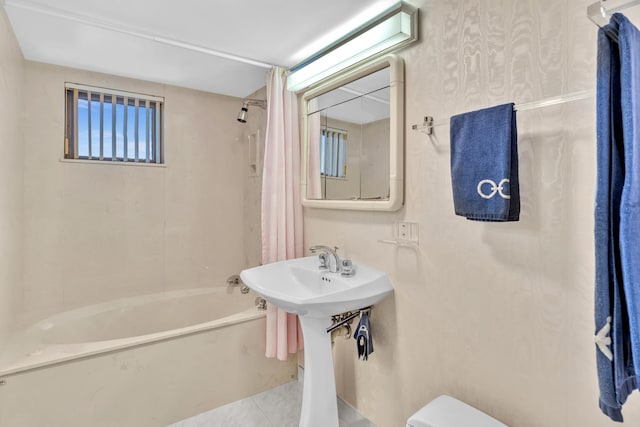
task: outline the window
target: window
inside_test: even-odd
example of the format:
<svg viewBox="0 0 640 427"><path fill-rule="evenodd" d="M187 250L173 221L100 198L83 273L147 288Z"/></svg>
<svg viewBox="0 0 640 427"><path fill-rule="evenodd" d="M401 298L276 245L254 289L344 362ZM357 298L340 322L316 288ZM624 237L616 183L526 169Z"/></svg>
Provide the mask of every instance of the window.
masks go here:
<svg viewBox="0 0 640 427"><path fill-rule="evenodd" d="M329 177L338 177L342 178L346 177L347 166L346 163L346 145L347 135L345 131L327 128L322 130L321 136L320 161L320 170L322 175Z"/></svg>
<svg viewBox="0 0 640 427"><path fill-rule="evenodd" d="M149 163L164 164L163 130L164 98L102 88L66 83L65 123L64 158L69 159L78 159L99 161Z"/></svg>

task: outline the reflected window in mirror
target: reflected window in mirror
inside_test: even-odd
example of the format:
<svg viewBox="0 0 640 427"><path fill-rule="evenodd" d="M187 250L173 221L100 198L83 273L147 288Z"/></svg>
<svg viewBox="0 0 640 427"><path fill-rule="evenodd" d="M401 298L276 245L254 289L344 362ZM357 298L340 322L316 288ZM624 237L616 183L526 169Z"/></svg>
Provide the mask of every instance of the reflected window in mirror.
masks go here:
<svg viewBox="0 0 640 427"><path fill-rule="evenodd" d="M346 131L339 129L325 128L321 130L320 154L320 172L322 177L337 178L345 178L347 173L346 152L346 147L348 136Z"/></svg>

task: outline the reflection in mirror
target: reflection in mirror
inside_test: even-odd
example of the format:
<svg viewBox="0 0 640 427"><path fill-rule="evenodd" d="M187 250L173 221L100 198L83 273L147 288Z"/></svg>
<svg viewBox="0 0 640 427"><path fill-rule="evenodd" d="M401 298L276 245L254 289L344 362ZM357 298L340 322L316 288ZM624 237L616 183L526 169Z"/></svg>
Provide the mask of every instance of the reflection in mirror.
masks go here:
<svg viewBox="0 0 640 427"><path fill-rule="evenodd" d="M365 61L328 78L305 92L302 97L303 141L303 155L301 183L303 205L307 207L337 209L393 211L400 209L403 203L404 137L404 66L401 58L391 54Z"/></svg>
<svg viewBox="0 0 640 427"><path fill-rule="evenodd" d="M390 192L390 66L379 70L308 100L307 110L308 154L307 199L318 200L389 200Z"/></svg>

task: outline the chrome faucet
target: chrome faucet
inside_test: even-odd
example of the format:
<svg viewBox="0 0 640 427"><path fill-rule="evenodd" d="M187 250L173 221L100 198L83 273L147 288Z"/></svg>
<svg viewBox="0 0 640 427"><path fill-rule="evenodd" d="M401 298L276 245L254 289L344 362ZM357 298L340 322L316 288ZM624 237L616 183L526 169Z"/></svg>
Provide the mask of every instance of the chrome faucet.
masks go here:
<svg viewBox="0 0 640 427"><path fill-rule="evenodd" d="M340 258L337 253L337 247L331 248L327 246L317 245L309 248L310 252L316 254L314 253L320 252L319 256L320 262L320 268L324 269L328 268L330 272L335 273L341 271L341 262ZM327 265L327 258L329 258L329 265Z"/></svg>

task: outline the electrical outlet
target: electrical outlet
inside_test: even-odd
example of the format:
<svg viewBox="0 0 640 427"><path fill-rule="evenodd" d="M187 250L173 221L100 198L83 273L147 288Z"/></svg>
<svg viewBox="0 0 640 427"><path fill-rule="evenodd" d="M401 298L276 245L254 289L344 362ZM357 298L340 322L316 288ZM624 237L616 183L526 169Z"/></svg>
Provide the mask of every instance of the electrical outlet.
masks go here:
<svg viewBox="0 0 640 427"><path fill-rule="evenodd" d="M406 242L418 243L418 224L410 222L395 222L395 228L394 232L396 240Z"/></svg>

